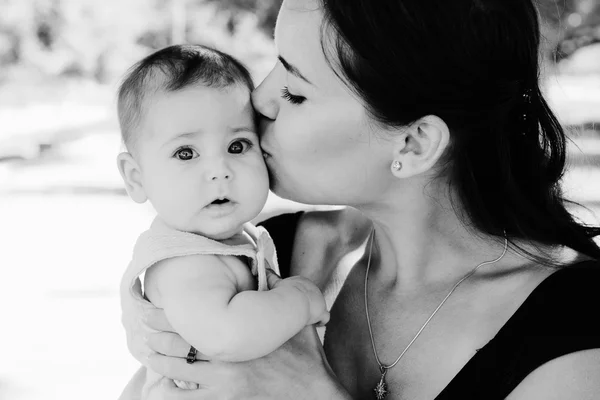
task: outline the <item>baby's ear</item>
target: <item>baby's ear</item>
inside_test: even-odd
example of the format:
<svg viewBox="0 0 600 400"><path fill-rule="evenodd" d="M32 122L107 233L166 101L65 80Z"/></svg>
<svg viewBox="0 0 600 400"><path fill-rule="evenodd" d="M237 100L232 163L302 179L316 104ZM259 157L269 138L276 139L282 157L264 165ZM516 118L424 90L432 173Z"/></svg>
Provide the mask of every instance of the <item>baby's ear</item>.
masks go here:
<svg viewBox="0 0 600 400"><path fill-rule="evenodd" d="M129 196L136 202L141 204L147 200L147 196L143 187L141 170L138 164L129 152L122 152L117 157L117 167L124 181Z"/></svg>

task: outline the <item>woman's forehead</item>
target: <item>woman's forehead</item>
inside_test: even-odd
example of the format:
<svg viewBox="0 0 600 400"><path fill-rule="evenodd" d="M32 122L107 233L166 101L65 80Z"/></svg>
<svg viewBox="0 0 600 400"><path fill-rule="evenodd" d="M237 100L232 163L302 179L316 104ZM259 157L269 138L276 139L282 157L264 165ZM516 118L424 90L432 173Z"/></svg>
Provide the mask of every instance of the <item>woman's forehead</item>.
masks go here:
<svg viewBox="0 0 600 400"><path fill-rule="evenodd" d="M322 34L326 35L331 30L323 29L323 16L320 1L310 0L286 0L281 7L275 30L275 43L280 57L296 68L316 87L320 89L331 89L332 80L339 81L328 62L323 51ZM339 82L335 82L335 86L339 86ZM329 42L325 39L325 45Z"/></svg>

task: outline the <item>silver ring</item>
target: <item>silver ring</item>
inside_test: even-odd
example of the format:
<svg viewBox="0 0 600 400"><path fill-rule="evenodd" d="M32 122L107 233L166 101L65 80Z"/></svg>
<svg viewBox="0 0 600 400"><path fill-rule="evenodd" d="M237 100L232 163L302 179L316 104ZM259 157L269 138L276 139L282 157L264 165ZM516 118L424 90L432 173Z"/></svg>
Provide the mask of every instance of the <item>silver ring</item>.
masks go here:
<svg viewBox="0 0 600 400"><path fill-rule="evenodd" d="M192 345L186 357L186 361L188 364L192 364L196 361L196 357L197 351Z"/></svg>

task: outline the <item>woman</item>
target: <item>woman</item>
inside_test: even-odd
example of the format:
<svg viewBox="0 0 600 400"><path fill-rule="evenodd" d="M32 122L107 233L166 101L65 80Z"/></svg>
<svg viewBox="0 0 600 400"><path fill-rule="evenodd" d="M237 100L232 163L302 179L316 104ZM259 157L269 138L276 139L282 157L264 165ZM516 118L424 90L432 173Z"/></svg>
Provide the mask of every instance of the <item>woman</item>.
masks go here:
<svg viewBox="0 0 600 400"><path fill-rule="evenodd" d="M177 390L167 378L149 396L164 399L268 398L279 399L456 399L588 399L600 397L600 383L590 377L600 375L600 334L591 321L596 313L600 250L593 240L600 230L577 223L565 209L559 185L565 162L565 135L543 98L538 85L539 26L536 11L530 0L401 0L378 2L370 0L285 0L274 32L280 60L254 94L254 105L263 117L262 144L271 174L271 189L282 197L309 204L331 204L352 206L341 211L284 215L265 222L278 246L280 265L289 265L289 273L308 276L328 292L342 257L363 245L362 256L352 267L333 305L322 351L314 330L307 329L270 356L247 363L229 364L184 361L190 346L170 330L159 310L142 318L159 332L141 340L140 316L123 308L132 352L139 357L150 349L153 353L144 363L167 377L200 383L200 391Z"/></svg>

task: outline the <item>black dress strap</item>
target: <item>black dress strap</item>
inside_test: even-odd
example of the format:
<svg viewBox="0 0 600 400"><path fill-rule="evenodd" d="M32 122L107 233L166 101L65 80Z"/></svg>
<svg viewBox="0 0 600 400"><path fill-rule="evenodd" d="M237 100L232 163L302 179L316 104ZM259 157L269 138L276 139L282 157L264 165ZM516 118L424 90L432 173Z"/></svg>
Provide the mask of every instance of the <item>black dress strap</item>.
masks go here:
<svg viewBox="0 0 600 400"><path fill-rule="evenodd" d="M504 399L533 371L547 362L562 356L583 350L600 348L600 329L594 316L598 314L600 307L598 291L600 284L600 263L596 261L587 261L563 268L546 278L529 296L492 340L476 353L473 357L438 396L436 400L463 399Z"/></svg>
<svg viewBox="0 0 600 400"><path fill-rule="evenodd" d="M294 241L296 234L298 222L305 211L298 211L300 212L283 214L270 218L257 224L264 227L270 234L274 242L281 274L283 279L290 276L290 268Z"/></svg>

